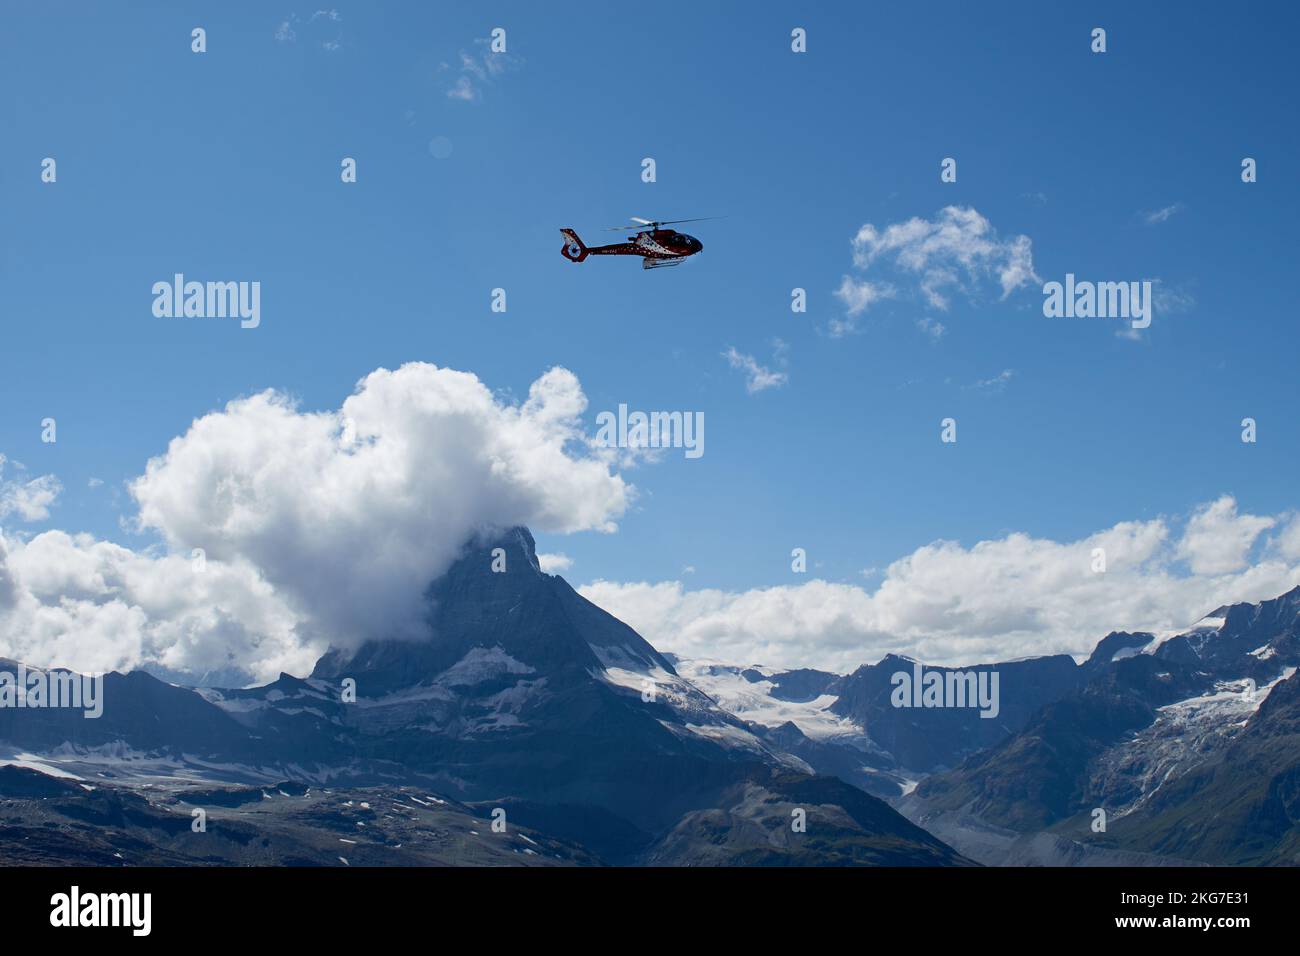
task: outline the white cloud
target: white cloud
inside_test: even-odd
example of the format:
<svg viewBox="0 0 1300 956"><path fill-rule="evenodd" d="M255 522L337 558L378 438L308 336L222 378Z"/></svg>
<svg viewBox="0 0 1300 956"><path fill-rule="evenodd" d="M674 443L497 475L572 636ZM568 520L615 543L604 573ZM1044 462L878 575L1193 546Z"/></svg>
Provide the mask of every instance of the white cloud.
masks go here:
<svg viewBox="0 0 1300 956"><path fill-rule="evenodd" d="M741 353L732 346L721 354L726 358L731 368L744 372L746 379L746 390L750 395L770 388L785 386L789 380L786 372L771 369L758 363L754 356ZM776 353L778 360L783 360L785 345L777 340Z"/></svg>
<svg viewBox="0 0 1300 956"><path fill-rule="evenodd" d="M575 375L555 367L534 382L522 404L502 401L472 374L415 363L367 375L337 411L307 412L281 393L270 391L243 398L198 419L131 483L141 529L156 531L171 553L139 553L85 536L48 532L28 540L0 537L0 653L31 662L95 669L156 664L193 674L237 665L257 679L273 678L280 669L303 673L328 643L349 646L371 637L424 636L422 594L479 529L523 524L546 532L609 531L629 504L634 490L591 453L579 419L588 404ZM207 553L204 571L194 571L189 556L196 547Z"/></svg>
<svg viewBox="0 0 1300 956"><path fill-rule="evenodd" d="M1152 310L1157 317L1189 312L1196 307L1196 299L1187 284L1170 286L1157 276L1151 280L1151 302ZM1130 341L1140 341L1149 340L1152 328L1140 329L1132 328L1130 323L1124 323L1115 332L1117 337Z"/></svg>
<svg viewBox="0 0 1300 956"><path fill-rule="evenodd" d="M845 304L848 316L856 316L880 300L890 298L896 294L896 290L887 283L874 283L844 275L840 286L833 294Z"/></svg>
<svg viewBox="0 0 1300 956"><path fill-rule="evenodd" d="M325 644L305 642L296 629L300 619L247 562L208 562L200 573L186 556L141 553L87 536L49 530L26 541L0 534L0 655L42 666L62 665L88 671L126 669L148 663L200 675L206 671L244 673L262 680L273 679L281 670L306 674Z"/></svg>
<svg viewBox="0 0 1300 956"><path fill-rule="evenodd" d="M833 339L858 331L857 318L880 300L893 298L896 294L896 289L887 283L875 283L845 275L839 288L832 293L846 306L845 318L835 317L828 322L828 333Z"/></svg>
<svg viewBox="0 0 1300 956"><path fill-rule="evenodd" d="M972 298L978 295L980 285L985 278L996 279L1003 299L1022 286L1039 279L1033 268L1031 240L1024 234L1001 240L988 220L973 208L950 206L941 210L933 221L917 217L880 228L869 223L862 226L852 240L853 263L861 271L887 264L901 275L916 277L921 295L931 307L947 310L953 290Z"/></svg>
<svg viewBox="0 0 1300 956"><path fill-rule="evenodd" d="M449 565L472 532L481 526L526 524L542 531L610 530L629 502L629 488L599 460L569 453L585 444L578 421L587 401L574 374L556 367L534 382L523 405L502 404L474 375L414 362L393 371L380 369L367 376L337 412L301 412L282 393L266 392L230 403L225 410L199 419L132 483L142 527L158 531L173 549L204 548L211 559L250 561L337 643L371 636L420 633L420 595L425 585Z"/></svg>
<svg viewBox="0 0 1300 956"><path fill-rule="evenodd" d="M1010 369L1005 369L994 377L977 381L970 387L982 391L993 391L998 392L1003 391L1014 376L1016 370Z"/></svg>
<svg viewBox="0 0 1300 956"><path fill-rule="evenodd" d="M542 571L549 574L557 574L567 570L573 566L573 560L563 553L538 553L537 556L539 565Z"/></svg>
<svg viewBox="0 0 1300 956"><path fill-rule="evenodd" d="M1260 534L1277 524L1274 518L1237 513L1237 502L1230 496L1224 495L1215 501L1199 508L1190 519L1178 546L1178 556L1187 561L1193 574L1213 575L1238 571L1246 566L1249 554Z"/></svg>
<svg viewBox="0 0 1300 956"><path fill-rule="evenodd" d="M1278 535L1276 541L1276 547L1283 556L1289 559L1300 559L1300 513L1290 513L1279 518L1279 523L1286 522L1285 526Z"/></svg>
<svg viewBox="0 0 1300 956"><path fill-rule="evenodd" d="M951 540L931 543L890 564L874 589L822 580L743 591L687 590L681 581L653 583L593 582L579 591L626 622L662 650L682 655L788 667L816 667L843 672L896 651L938 664L961 664L1057 653L1087 654L1108 631L1183 629L1220 604L1273 598L1300 583L1300 533L1293 524L1252 563L1236 564L1241 548L1231 549L1231 558L1185 573L1180 566L1184 539L1175 536L1174 522L1163 519L1122 523L1075 541L1060 542L1017 533L965 547ZM1235 517L1235 509L1216 503L1198 511L1186 525L1194 537L1208 529L1204 514L1211 509L1239 543L1260 519ZM1105 549L1107 572L1092 571L1094 548Z"/></svg>
<svg viewBox="0 0 1300 956"><path fill-rule="evenodd" d="M520 68L523 60L507 52L492 52L489 38L475 38L476 46L488 48L473 54L463 51L459 52L460 74L447 91L447 97L466 102L473 102L481 99L484 87L506 73ZM440 67L445 70L449 67L444 63Z"/></svg>
<svg viewBox="0 0 1300 956"><path fill-rule="evenodd" d="M929 337L932 343L939 343L947 330L946 326L940 322L927 317L923 317L916 322L917 328Z"/></svg>
<svg viewBox="0 0 1300 956"><path fill-rule="evenodd" d="M1195 297L1185 286L1169 286L1160 278L1152 280L1152 295L1156 311L1163 315L1187 312L1194 308L1196 303Z"/></svg>
<svg viewBox="0 0 1300 956"><path fill-rule="evenodd" d="M457 79L453 85L446 93L449 98L470 102L479 98L479 93L468 76L462 76Z"/></svg>
<svg viewBox="0 0 1300 956"><path fill-rule="evenodd" d="M1144 214L1144 220L1149 225L1153 225L1165 222L1184 208L1182 202L1177 202L1173 204Z"/></svg>
<svg viewBox="0 0 1300 956"><path fill-rule="evenodd" d="M320 9L308 16L305 21L295 13L288 14L277 26L273 35L277 43L286 44L296 43L298 36L296 28L301 27L309 34L320 35L330 22L337 23L342 19L337 10L331 9ZM342 48L341 35L336 38L321 40L321 48L327 52L336 52ZM322 24L318 27L311 26L320 20Z"/></svg>
<svg viewBox="0 0 1300 956"><path fill-rule="evenodd" d="M0 520L14 514L22 521L32 522L46 520L49 516L49 509L55 502L63 487L56 476L48 475L26 480L20 477L6 480L4 474L6 465L10 461L0 453ZM13 470L21 473L26 471L20 463L12 462Z"/></svg>

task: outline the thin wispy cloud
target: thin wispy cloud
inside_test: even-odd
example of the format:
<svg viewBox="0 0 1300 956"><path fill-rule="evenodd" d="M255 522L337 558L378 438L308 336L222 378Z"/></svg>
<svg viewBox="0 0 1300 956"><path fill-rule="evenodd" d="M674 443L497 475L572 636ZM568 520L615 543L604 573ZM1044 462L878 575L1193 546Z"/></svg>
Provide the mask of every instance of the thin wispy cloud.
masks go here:
<svg viewBox="0 0 1300 956"><path fill-rule="evenodd" d="M898 292L891 284L883 282L875 282L844 275L841 284L832 294L845 305L845 317L833 317L828 324L827 331L832 338L838 338L858 331L858 317L878 302L882 300L894 298Z"/></svg>
<svg viewBox="0 0 1300 956"><path fill-rule="evenodd" d="M926 317L916 320L916 327L930 339L932 343L938 343L946 333L947 328L942 322Z"/></svg>
<svg viewBox="0 0 1300 956"><path fill-rule="evenodd" d="M731 368L742 372L746 380L746 391L751 395L771 388L783 387L789 380L786 372L767 367L759 363L753 355L741 353L733 347L729 347L722 355L728 362ZM777 361L781 364L785 364L785 344L777 340L775 351Z"/></svg>
<svg viewBox="0 0 1300 956"><path fill-rule="evenodd" d="M474 42L479 49L471 53L460 50L458 73L445 93L448 98L464 102L476 102L482 99L484 90L492 85L502 75L519 69L522 65L522 59L505 52L493 52L490 47L491 41L486 38L476 38ZM440 68L446 72L452 69L451 64L443 63Z"/></svg>
<svg viewBox="0 0 1300 956"><path fill-rule="evenodd" d="M1175 314L1187 312L1193 309L1196 304L1196 299L1187 286L1180 284L1173 287L1160 278L1152 280L1152 294L1155 309L1161 314Z"/></svg>
<svg viewBox="0 0 1300 956"><path fill-rule="evenodd" d="M1153 211L1145 212L1143 215L1144 220L1149 226L1166 222L1176 214L1183 210L1184 206L1182 202L1177 202L1173 204Z"/></svg>
<svg viewBox="0 0 1300 956"><path fill-rule="evenodd" d="M990 392L999 392L1003 391L1015 375L1015 369L1005 369L997 375L987 379L979 380L967 387L974 390Z"/></svg>
<svg viewBox="0 0 1300 956"><path fill-rule="evenodd" d="M314 33L313 44L321 36L321 27L329 23L338 23L343 20L337 9L318 9L304 19L295 13L291 13L283 18L274 31L273 36L276 42L282 44L292 44L297 42L299 29L304 29L308 31L305 35L309 37ZM319 39L321 49L327 52L337 52L343 48L341 34L332 39ZM311 27L318 22L321 26Z"/></svg>
<svg viewBox="0 0 1300 956"><path fill-rule="evenodd" d="M450 98L470 102L477 100L480 95L479 91L468 76L460 76L446 94Z"/></svg>
<svg viewBox="0 0 1300 956"><path fill-rule="evenodd" d="M0 453L0 520L14 515L20 520L27 522L43 521L49 517L51 507L62 490L62 485L54 475L46 475L31 479L26 478L26 468L20 463L11 461ZM13 477L6 479L6 466Z"/></svg>
<svg viewBox="0 0 1300 956"><path fill-rule="evenodd" d="M1161 316L1177 315L1191 311L1196 305L1196 299L1188 285L1182 284L1171 286L1159 277L1152 280L1152 302L1154 311ZM1114 333L1120 338L1130 341L1147 341L1151 328L1141 329L1132 328L1130 324L1125 324Z"/></svg>

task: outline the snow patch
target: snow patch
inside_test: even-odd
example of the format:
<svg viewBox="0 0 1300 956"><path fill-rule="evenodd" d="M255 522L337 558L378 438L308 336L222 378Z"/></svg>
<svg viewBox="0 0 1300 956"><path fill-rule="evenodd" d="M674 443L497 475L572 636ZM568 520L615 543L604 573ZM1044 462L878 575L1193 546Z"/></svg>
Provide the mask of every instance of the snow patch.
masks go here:
<svg viewBox="0 0 1300 956"><path fill-rule="evenodd" d="M1207 636L1222 629L1226 622L1226 616L1206 616L1187 629L1178 631L1166 631L1157 633L1150 642L1141 649L1141 653L1152 654L1163 644L1177 637L1194 635L1199 634Z"/></svg>
<svg viewBox="0 0 1300 956"><path fill-rule="evenodd" d="M512 657L499 644L490 648L474 647L459 661L436 678L435 683L445 687L469 686L509 674L516 675L526 675L534 673L534 669Z"/></svg>
<svg viewBox="0 0 1300 956"><path fill-rule="evenodd" d="M742 668L720 664L709 660L679 660L676 665L680 673L706 692L725 710L743 720L774 728L792 722L807 738L822 741L844 738L861 739L864 734L863 729L848 719L832 713L829 709L838 698L827 693L807 702L784 701L771 696L776 684L771 680L750 681L740 671L749 671L771 676L766 669L756 667Z"/></svg>

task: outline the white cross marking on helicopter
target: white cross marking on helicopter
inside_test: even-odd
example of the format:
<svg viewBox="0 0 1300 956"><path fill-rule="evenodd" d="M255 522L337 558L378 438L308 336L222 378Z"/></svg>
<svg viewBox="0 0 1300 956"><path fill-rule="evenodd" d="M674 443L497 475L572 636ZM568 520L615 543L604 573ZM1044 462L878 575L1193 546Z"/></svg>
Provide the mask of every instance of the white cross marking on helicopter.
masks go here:
<svg viewBox="0 0 1300 956"><path fill-rule="evenodd" d="M655 253L672 256L678 254L671 251L657 242L650 236L646 234L641 234L636 237L636 244L642 248Z"/></svg>

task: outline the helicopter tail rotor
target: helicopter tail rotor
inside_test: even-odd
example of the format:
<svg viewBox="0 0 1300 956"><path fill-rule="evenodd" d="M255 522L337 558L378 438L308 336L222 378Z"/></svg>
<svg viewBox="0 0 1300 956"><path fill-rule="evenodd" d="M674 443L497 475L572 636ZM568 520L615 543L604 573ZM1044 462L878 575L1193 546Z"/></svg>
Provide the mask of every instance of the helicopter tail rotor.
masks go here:
<svg viewBox="0 0 1300 956"><path fill-rule="evenodd" d="M589 251L576 232L570 228L561 228L561 233L566 241L561 251L563 256L573 262L582 262L588 255Z"/></svg>

